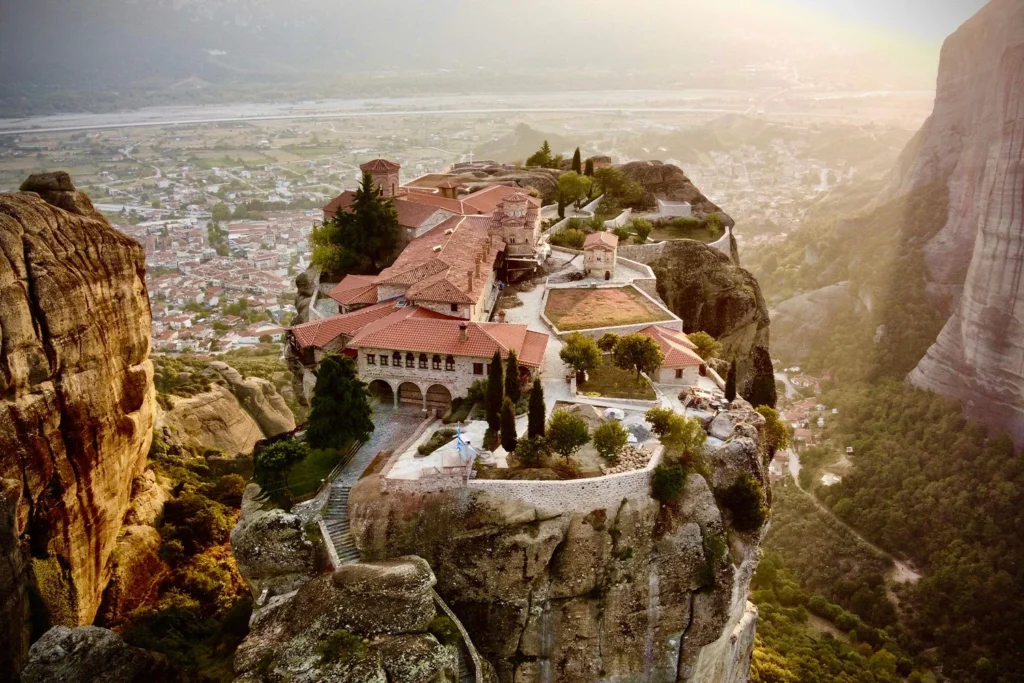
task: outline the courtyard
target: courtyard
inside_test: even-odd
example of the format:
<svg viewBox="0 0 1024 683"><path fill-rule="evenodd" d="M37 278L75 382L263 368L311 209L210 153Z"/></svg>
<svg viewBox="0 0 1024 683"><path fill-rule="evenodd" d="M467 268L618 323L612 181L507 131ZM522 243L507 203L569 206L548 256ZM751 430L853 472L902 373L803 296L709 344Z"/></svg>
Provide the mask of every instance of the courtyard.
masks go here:
<svg viewBox="0 0 1024 683"><path fill-rule="evenodd" d="M584 287L572 288L553 288L549 290L544 313L554 326L563 331L568 331L670 321L672 316L634 286L629 285L624 287L601 288Z"/></svg>

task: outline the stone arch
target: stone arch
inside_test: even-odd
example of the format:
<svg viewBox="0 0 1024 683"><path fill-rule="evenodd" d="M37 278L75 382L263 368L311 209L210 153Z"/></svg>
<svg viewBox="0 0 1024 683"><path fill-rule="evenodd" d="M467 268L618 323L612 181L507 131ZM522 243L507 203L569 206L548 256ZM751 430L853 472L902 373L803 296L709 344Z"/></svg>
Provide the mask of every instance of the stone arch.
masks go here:
<svg viewBox="0 0 1024 683"><path fill-rule="evenodd" d="M395 392L391 384L384 380L380 379L376 379L369 382L368 389L371 396L382 403L390 405L394 403Z"/></svg>
<svg viewBox="0 0 1024 683"><path fill-rule="evenodd" d="M409 404L418 406L422 406L424 398L422 390L415 382L402 382L398 389L398 399L400 404Z"/></svg>
<svg viewBox="0 0 1024 683"><path fill-rule="evenodd" d="M439 384L433 384L427 390L426 397L426 401L428 408L440 408L447 411L451 407L452 397L451 392L446 386Z"/></svg>

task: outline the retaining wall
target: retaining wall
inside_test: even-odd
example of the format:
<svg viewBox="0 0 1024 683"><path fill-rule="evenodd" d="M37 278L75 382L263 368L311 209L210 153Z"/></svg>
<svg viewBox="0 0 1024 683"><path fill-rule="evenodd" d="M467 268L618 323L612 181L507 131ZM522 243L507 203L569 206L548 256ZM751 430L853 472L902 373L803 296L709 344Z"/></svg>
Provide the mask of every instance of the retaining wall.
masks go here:
<svg viewBox="0 0 1024 683"><path fill-rule="evenodd" d="M521 480L470 480L468 484L469 489L482 490L496 496L516 498L531 506L562 512L589 512L600 508L616 509L623 499L648 497L650 490L650 483L654 468L660 463L663 449L660 445L655 449L649 464L644 469L592 478L560 481Z"/></svg>

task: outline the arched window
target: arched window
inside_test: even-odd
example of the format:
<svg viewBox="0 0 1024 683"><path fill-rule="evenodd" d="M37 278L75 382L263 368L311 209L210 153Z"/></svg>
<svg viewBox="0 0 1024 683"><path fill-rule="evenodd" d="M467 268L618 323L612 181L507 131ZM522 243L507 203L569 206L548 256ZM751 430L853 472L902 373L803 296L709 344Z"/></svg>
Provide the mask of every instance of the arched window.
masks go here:
<svg viewBox="0 0 1024 683"><path fill-rule="evenodd" d="M434 354L432 360L432 369L441 370L441 355Z"/></svg>
<svg viewBox="0 0 1024 683"><path fill-rule="evenodd" d="M393 354L393 365L396 367L402 367L402 357L400 352L396 351Z"/></svg>
<svg viewBox="0 0 1024 683"><path fill-rule="evenodd" d="M406 355L406 368L415 368L415 357L413 353L409 352Z"/></svg>
<svg viewBox="0 0 1024 683"><path fill-rule="evenodd" d="M450 371L454 371L455 367L455 361L453 356L450 355L446 357L445 364L445 370Z"/></svg>
<svg viewBox="0 0 1024 683"><path fill-rule="evenodd" d="M428 359L426 354L420 354L419 359L419 369L428 369Z"/></svg>

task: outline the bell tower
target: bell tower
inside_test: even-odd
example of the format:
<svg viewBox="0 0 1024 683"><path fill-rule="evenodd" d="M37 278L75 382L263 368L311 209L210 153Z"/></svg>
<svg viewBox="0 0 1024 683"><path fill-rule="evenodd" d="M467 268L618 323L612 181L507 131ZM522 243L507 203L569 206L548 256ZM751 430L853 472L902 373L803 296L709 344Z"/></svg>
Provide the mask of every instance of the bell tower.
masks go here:
<svg viewBox="0 0 1024 683"><path fill-rule="evenodd" d="M370 173L375 187L382 196L389 198L397 197L400 185L400 164L380 158L360 165L361 172Z"/></svg>

